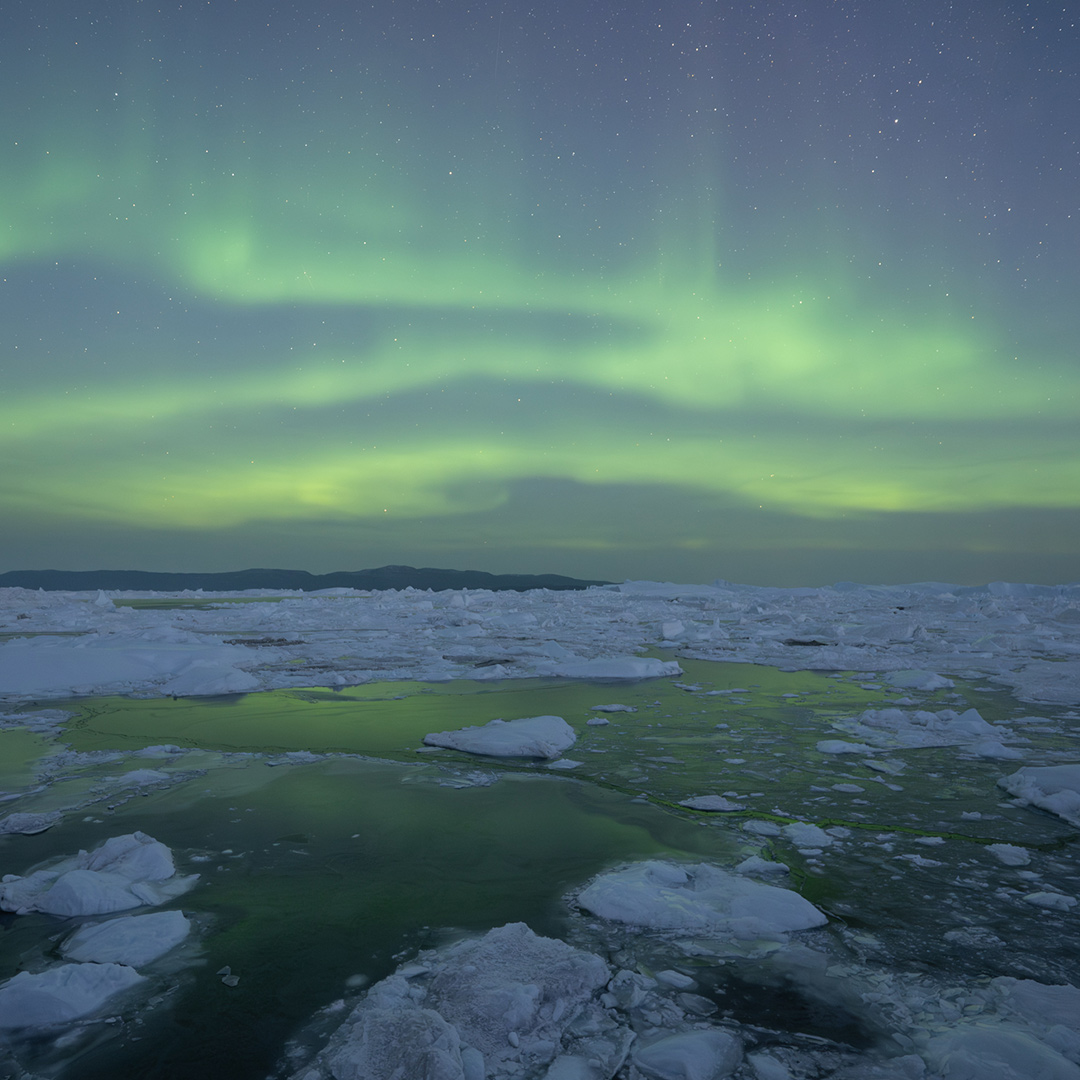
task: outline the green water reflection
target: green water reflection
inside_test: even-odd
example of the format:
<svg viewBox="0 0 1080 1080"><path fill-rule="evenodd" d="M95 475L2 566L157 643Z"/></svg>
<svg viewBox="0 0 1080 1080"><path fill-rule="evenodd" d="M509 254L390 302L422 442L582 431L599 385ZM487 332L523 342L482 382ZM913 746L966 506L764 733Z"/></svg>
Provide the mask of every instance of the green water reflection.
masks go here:
<svg viewBox="0 0 1080 1080"><path fill-rule="evenodd" d="M281 1050L282 1041L318 1007L344 994L350 976L376 981L396 967L395 957L454 934L523 919L539 933L560 934L566 914L561 894L611 862L664 852L730 861L734 846L720 835L607 790L554 777L509 775L489 785L460 789L441 786L439 769L339 758L275 769L258 760L221 769L125 804L104 823L84 820L54 829L37 849L41 858L97 843L104 837L139 828L174 848L181 871L202 873L199 886L176 903L202 926L202 959L171 1008L117 1032L117 1040L84 1050L64 1075L71 1077L265 1077ZM0 963L11 967L32 946L48 957L57 921L32 915L20 921L18 938L0 945ZM228 964L240 985L226 988L217 972Z"/></svg>

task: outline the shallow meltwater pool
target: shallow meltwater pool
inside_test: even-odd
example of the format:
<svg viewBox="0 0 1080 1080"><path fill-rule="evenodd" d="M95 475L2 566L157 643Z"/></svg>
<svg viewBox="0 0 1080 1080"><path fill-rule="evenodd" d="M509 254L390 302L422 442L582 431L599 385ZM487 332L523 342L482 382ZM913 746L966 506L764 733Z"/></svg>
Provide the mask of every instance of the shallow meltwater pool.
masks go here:
<svg viewBox="0 0 1080 1080"><path fill-rule="evenodd" d="M418 953L513 921L594 952L627 971L693 971L699 1016L753 1041L798 1077L797 1053L878 1054L913 1048L913 1021L893 1018L900 1000L911 1016L916 985L927 1002L960 999L999 977L1078 982L1076 828L1009 795L997 781L1021 767L1075 760L1076 716L1061 710L1034 716L1003 691L959 683L934 689L892 685L855 673L839 675L680 659L684 675L629 684L558 680L371 684L343 689L270 692L215 699L95 699L74 702L54 741L28 727L0 728L0 773L7 791L0 811L44 815L56 823L38 832L0 835L1 868L12 875L137 830L170 847L179 873L201 875L191 890L163 905L186 913L194 930L180 946L146 969L147 981L102 1014L49 1035L8 1032L0 1052L0 1074L91 1078L124 1076L237 1080L289 1074L282 1062L289 1039L319 1045L318 1013L342 999L350 1003ZM766 861L771 883L795 890L829 917L828 925L801 933L796 948L778 939L730 946L617 925L579 909L572 896L597 873L642 859L733 868L749 858ZM422 746L427 733L538 715L562 716L578 738L559 760L499 759ZM0 979L58 963L58 944L77 921L38 912L0 915Z"/></svg>

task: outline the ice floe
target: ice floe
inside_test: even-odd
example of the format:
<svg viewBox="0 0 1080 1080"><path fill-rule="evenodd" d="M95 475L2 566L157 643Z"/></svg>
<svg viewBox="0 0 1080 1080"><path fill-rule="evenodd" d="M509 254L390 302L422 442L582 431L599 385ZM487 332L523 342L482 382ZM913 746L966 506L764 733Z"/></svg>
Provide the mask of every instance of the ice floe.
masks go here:
<svg viewBox="0 0 1080 1080"><path fill-rule="evenodd" d="M425 734L423 741L426 745L458 750L474 754L501 757L524 757L554 759L576 742L576 733L562 717L546 715L508 721L497 719L478 727L468 727L455 731Z"/></svg>
<svg viewBox="0 0 1080 1080"><path fill-rule="evenodd" d="M315 1059L295 1073L295 1080L495 1080L535 1075L545 1066L549 1076L589 1076L575 1069L599 1058L610 1078L625 1058L631 1038L606 1016L598 995L612 975L608 965L598 956L574 948L558 940L537 936L522 922L495 928L480 938L464 940L441 953L424 954L402 974L395 974L372 987Z"/></svg>
<svg viewBox="0 0 1080 1080"><path fill-rule="evenodd" d="M191 929L191 923L181 911L172 910L131 916L122 916L103 922L82 926L63 942L60 949L62 955L69 960L82 962L123 964L136 968L152 963L186 939Z"/></svg>
<svg viewBox="0 0 1080 1080"><path fill-rule="evenodd" d="M680 800L679 805L700 811L713 812L724 812L737 811L745 809L743 805L723 797L714 795L706 795Z"/></svg>
<svg viewBox="0 0 1080 1080"><path fill-rule="evenodd" d="M180 895L194 886L199 875L176 876L172 855L165 845L140 832L109 839L90 853L83 852L22 876L7 873L0 882L0 909L22 914L34 911L63 916L97 915L163 903Z"/></svg>
<svg viewBox="0 0 1080 1080"><path fill-rule="evenodd" d="M796 892L756 882L708 864L684 866L656 859L602 874L578 893L577 902L585 909L603 918L637 926L669 930L706 930L726 933L738 938L753 938L787 933L825 925L828 917Z"/></svg>
<svg viewBox="0 0 1080 1080"><path fill-rule="evenodd" d="M999 784L1013 795L1061 817L1072 824L1080 827L1080 763L1038 767L1026 767L1000 780Z"/></svg>
<svg viewBox="0 0 1080 1080"><path fill-rule="evenodd" d="M70 1022L98 1011L114 996L144 981L144 977L129 966L113 963L73 963L56 966L40 973L20 972L0 985L0 1028L7 1029L46 1027Z"/></svg>

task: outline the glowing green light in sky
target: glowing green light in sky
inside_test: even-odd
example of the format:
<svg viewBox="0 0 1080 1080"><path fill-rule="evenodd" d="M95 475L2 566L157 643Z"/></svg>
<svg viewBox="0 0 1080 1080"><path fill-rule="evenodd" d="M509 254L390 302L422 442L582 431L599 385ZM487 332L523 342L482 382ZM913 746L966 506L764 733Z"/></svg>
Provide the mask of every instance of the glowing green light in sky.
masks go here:
<svg viewBox="0 0 1080 1080"><path fill-rule="evenodd" d="M302 310L372 312L382 318L369 343L310 342L301 358L289 341L250 350L216 343L211 325L203 347L219 359L213 374L189 368L181 349L172 363L152 365L118 332L105 363L79 386L29 379L0 400L0 448L21 466L6 476L0 496L10 512L29 513L62 504L72 517L178 529L216 529L259 520L424 518L482 513L505 503L515 482L533 477L592 485L666 485L815 519L862 513L1076 507L1080 501L1080 453L1070 429L1080 407L1080 373L1006 337L1000 327L944 297L933 303L871 289L854 269L790 257L770 275L732 281L708 251L642 251L600 266L585 256L587 236L564 245L553 220L545 248L531 251L514 224L515 206L475 175L421 173L406 159L395 173L386 138L369 157L341 153L318 166L274 157L265 140L252 139L248 158L190 135L164 159L130 132L119 153L106 153L93 137L59 129L16 143L0 174L0 259L9 274L64 261L109 267L164 283L181 304L194 295L221 311ZM552 386L591 403L592 412L539 410L529 394ZM424 412L399 415L397 428L372 417L371 408L427 392L432 399ZM485 411L499 387L513 390L514 406ZM153 318L121 307L118 326ZM551 540L581 545L620 542L614 537ZM32 375L35 357L26 345L20 358ZM162 340L158 357L177 347Z"/></svg>

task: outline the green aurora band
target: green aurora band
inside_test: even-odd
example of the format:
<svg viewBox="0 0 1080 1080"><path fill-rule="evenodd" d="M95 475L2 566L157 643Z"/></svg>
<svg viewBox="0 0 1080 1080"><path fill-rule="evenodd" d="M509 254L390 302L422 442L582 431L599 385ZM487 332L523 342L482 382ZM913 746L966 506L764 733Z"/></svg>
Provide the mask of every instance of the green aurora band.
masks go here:
<svg viewBox="0 0 1080 1080"><path fill-rule="evenodd" d="M449 141L418 121L416 101L389 102L383 111L413 119L410 141L372 114L311 130L243 115L185 123L176 105L109 115L84 92L73 109L54 85L31 126L12 115L0 180L0 264L6 284L71 266L156 288L176 320L192 305L255 325L266 313L293 313L297 331L274 339L193 330L190 338L153 334L154 310L102 310L73 320L62 358L23 329L0 412L0 448L12 463L0 490L3 512L30 521L52 515L119 528L211 532L265 522L360 523L408 535L409 523L456 516L455 536L511 503L515 486L535 480L623 490L628 501L668 487L707 507L760 508L791 520L790 547L828 543L798 521L874 518L887 535L889 515L1076 510L1080 504L1080 374L1049 342L1023 343L1005 316L926 283L928 267L867 268L859 258L815 253L823 216L770 269L728 270L714 184L703 189L693 158L654 165L659 191L647 216L639 196L581 236L565 211L542 207L544 188L522 163L483 153L450 162ZM626 547L625 521L585 534L570 520L539 539L522 531L516 542L560 550ZM672 523L674 548L721 551L714 515ZM363 339L333 328L335 317L364 317ZM145 74L134 97L145 102L156 83ZM503 522L499 543L514 547L514 529ZM994 544L972 534L958 546Z"/></svg>

